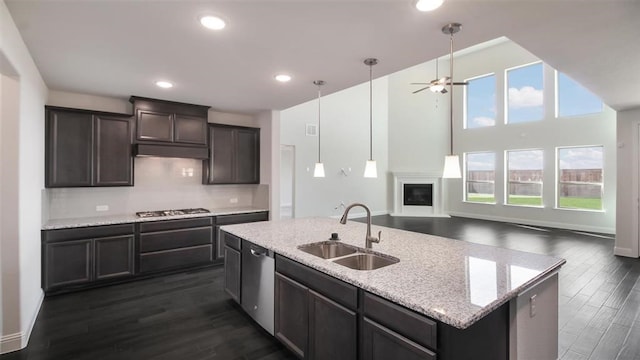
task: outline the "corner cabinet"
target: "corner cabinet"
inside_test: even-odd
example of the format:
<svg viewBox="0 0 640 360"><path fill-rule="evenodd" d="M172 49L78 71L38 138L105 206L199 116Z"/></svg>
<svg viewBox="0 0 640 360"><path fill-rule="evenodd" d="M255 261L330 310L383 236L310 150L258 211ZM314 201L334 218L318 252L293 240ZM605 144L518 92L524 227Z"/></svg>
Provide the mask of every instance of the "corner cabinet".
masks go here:
<svg viewBox="0 0 640 360"><path fill-rule="evenodd" d="M42 279L42 287L46 293L82 288L109 280L130 277L134 275L134 228L133 224L122 225L100 226L80 228L42 231L42 252L43 256Z"/></svg>
<svg viewBox="0 0 640 360"><path fill-rule="evenodd" d="M208 106L196 105L160 100L132 96L129 101L133 104L136 121L136 143L146 143L180 146L207 147L207 132Z"/></svg>
<svg viewBox="0 0 640 360"><path fill-rule="evenodd" d="M58 187L133 186L133 162L131 148L131 116L124 114L108 113L46 106L45 131L45 186L49 188Z"/></svg>
<svg viewBox="0 0 640 360"><path fill-rule="evenodd" d="M210 155L208 160L203 161L203 184L260 184L260 128L241 127L217 124L209 124L208 133Z"/></svg>

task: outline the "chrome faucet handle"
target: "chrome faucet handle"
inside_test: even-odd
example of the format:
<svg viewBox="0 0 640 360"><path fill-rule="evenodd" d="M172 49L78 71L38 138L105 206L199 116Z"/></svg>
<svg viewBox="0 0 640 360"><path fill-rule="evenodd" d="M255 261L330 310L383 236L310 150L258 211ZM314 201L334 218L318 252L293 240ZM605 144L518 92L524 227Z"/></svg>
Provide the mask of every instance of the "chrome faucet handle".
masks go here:
<svg viewBox="0 0 640 360"><path fill-rule="evenodd" d="M377 243L379 243L381 240L381 235L382 231L378 231L378 238L374 241Z"/></svg>
<svg viewBox="0 0 640 360"><path fill-rule="evenodd" d="M378 232L378 238L371 236L368 237L368 241L372 243L380 243L381 235L381 231Z"/></svg>

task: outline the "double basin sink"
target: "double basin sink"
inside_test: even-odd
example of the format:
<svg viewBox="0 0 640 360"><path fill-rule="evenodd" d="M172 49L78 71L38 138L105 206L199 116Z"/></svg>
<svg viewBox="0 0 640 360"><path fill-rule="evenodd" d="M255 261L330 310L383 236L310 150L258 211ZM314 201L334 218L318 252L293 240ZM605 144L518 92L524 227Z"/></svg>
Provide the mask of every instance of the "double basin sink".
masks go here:
<svg viewBox="0 0 640 360"><path fill-rule="evenodd" d="M340 265L357 270L373 270L400 262L398 258L383 254L374 252L370 250L361 248L336 241L329 240L326 241L302 245L297 248L305 252L333 262Z"/></svg>

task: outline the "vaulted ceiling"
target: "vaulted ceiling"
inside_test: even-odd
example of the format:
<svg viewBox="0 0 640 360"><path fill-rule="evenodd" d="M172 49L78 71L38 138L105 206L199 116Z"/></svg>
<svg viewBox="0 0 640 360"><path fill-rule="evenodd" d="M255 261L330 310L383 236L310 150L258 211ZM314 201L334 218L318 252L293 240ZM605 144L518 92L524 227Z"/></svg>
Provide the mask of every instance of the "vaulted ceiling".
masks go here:
<svg viewBox="0 0 640 360"><path fill-rule="evenodd" d="M410 0L259 0L213 1L5 0L8 7L47 85L52 89L124 98L135 95L208 105L219 111L249 113L271 109L284 109L311 99L317 95L312 80L325 79L324 95L368 81L368 67L362 63L366 57L377 57L380 63L373 68L375 78L445 55L448 51L448 37L441 33L441 27L450 22L462 22L463 30L454 38L457 50L502 36L510 38L555 68L568 74L598 95L611 107L620 110L640 107L640 2L635 0L569 0L551 1L529 0L446 0L442 8L426 13L417 11ZM198 23L199 16L210 13L220 15L228 22L224 31L212 32ZM161 78L176 83L171 90L158 89L153 83ZM273 76L281 72L291 73L293 80L285 84L274 81Z"/></svg>

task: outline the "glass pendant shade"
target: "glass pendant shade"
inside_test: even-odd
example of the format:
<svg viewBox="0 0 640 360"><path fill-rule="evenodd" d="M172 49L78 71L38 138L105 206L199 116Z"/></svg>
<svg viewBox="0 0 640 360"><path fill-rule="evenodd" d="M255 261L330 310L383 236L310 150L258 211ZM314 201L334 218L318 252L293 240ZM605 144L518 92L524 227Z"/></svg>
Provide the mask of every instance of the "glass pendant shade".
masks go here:
<svg viewBox="0 0 640 360"><path fill-rule="evenodd" d="M366 178L377 178L377 168L376 161L374 160L368 160L365 167L364 176Z"/></svg>
<svg viewBox="0 0 640 360"><path fill-rule="evenodd" d="M319 162L317 163L315 163L314 174L313 176L316 177L325 177L325 172L323 163Z"/></svg>
<svg viewBox="0 0 640 360"><path fill-rule="evenodd" d="M461 171L459 161L459 155L449 155L445 157L445 162L443 174L443 178L461 178Z"/></svg>

